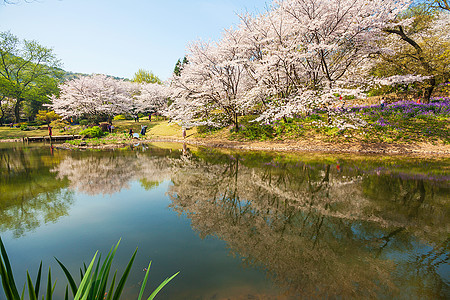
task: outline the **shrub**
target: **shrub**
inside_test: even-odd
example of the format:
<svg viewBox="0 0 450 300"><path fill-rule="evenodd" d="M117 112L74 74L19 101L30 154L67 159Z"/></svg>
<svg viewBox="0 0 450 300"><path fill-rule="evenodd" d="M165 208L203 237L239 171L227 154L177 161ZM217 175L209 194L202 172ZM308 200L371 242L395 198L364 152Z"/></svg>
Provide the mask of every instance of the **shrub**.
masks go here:
<svg viewBox="0 0 450 300"><path fill-rule="evenodd" d="M80 120L79 124L85 126L89 124L88 120L82 119L84 120Z"/></svg>
<svg viewBox="0 0 450 300"><path fill-rule="evenodd" d="M20 127L20 130L25 131L26 131L30 130L26 124L22 124Z"/></svg>
<svg viewBox="0 0 450 300"><path fill-rule="evenodd" d="M103 136L104 134L104 132L97 126L95 126L91 128L88 128L80 132L80 135L85 136L91 138L98 138Z"/></svg>
<svg viewBox="0 0 450 300"><path fill-rule="evenodd" d="M207 133L211 133L219 130L223 127L217 127L205 125L201 125L197 127L197 132L201 134Z"/></svg>
<svg viewBox="0 0 450 300"><path fill-rule="evenodd" d="M61 116L57 115L54 111L51 111L39 110L37 116L36 114L36 119L44 123L48 123L48 122L56 120L61 119Z"/></svg>
<svg viewBox="0 0 450 300"><path fill-rule="evenodd" d="M56 120L52 122L51 121L50 125L52 128L57 129L62 129L69 125L70 124L66 121L62 120Z"/></svg>
<svg viewBox="0 0 450 300"><path fill-rule="evenodd" d="M114 117L113 120L126 120L126 117L123 115L118 115Z"/></svg>
<svg viewBox="0 0 450 300"><path fill-rule="evenodd" d="M257 122L251 122L254 117L250 118L242 118L238 133L236 132L234 126L232 130L233 135L242 137L247 139L254 140L263 140L272 139L274 136L274 128L269 125L264 125Z"/></svg>

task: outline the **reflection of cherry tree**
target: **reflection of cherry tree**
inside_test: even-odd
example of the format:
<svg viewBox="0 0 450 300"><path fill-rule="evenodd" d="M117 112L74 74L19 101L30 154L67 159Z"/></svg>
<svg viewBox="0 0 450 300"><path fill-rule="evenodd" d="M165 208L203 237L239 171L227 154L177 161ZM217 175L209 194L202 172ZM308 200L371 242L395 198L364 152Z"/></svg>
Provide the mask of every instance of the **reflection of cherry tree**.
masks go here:
<svg viewBox="0 0 450 300"><path fill-rule="evenodd" d="M393 177L388 175L366 176L362 183L362 189L367 197L371 198L371 206L366 208L371 210L366 212L376 214L381 220L391 220L389 224L405 227L412 231L423 240L431 241L437 244L444 236L448 235L448 227L442 225L448 223L448 218L450 214L450 209L448 205L448 193L449 189L429 182L421 178L412 180L407 178L397 177Z"/></svg>
<svg viewBox="0 0 450 300"><path fill-rule="evenodd" d="M228 155L209 150L189 151L180 152L149 148L145 151L94 153L66 157L55 170L60 178L67 177L72 187L89 194L112 193L128 186L130 182L139 180L144 188L152 188L164 180L172 180L168 193L172 201L171 207L180 214L186 214L195 230L203 237L211 235L226 241L233 255L244 257L243 265L263 267L277 284L283 287L296 297L332 297L336 295L356 298L383 295L390 297L398 296L397 277L407 278L413 283L419 276L405 271L415 267L421 270L420 276L430 278L430 282L438 282L440 278L434 265L443 263L432 258L446 245L441 236L447 236L445 194L440 186L435 186L425 179L396 178L386 172L338 167L327 164L293 162L279 157L267 159L253 158L249 155ZM418 237L434 248L423 262L412 256L413 264L402 266L400 271L388 257L393 253L414 252L417 246ZM442 291L435 289L433 293L439 295Z"/></svg>
<svg viewBox="0 0 450 300"><path fill-rule="evenodd" d="M186 213L191 220L193 228L199 231L201 236L214 235L226 241L234 254L244 256L246 264L264 266L278 283L286 287L296 294L305 296L334 295L358 296L363 294L353 286L356 281L361 290L375 290L374 277L386 283L389 279L387 265L374 261L357 241L352 240L352 235L344 219L324 215L319 213L314 202L324 201L325 207L330 201L325 197L330 188L327 177L329 173L316 182L306 176L299 178L301 187L306 185L306 190L289 191L285 188L291 178L282 178L282 175L268 174L273 167L261 170L241 167L238 157L222 165L206 165L206 170L201 164L192 169L186 169L173 179L173 185L169 193L172 199L174 209L180 213ZM356 262L351 259L354 255L362 259ZM297 208L300 202L306 206L301 209ZM341 243L343 238L348 243ZM306 175L310 169L305 169ZM343 255L349 259L342 259ZM308 184L311 188L308 192Z"/></svg>
<svg viewBox="0 0 450 300"><path fill-rule="evenodd" d="M61 179L67 177L72 188L90 195L103 194L113 194L129 187L130 182L140 179L143 184L152 182L156 185L165 180L170 179L170 174L172 171L168 166L168 159L141 154L137 152L125 155L102 153L102 155L93 155L82 157L66 157L53 171L57 173L57 177Z"/></svg>
<svg viewBox="0 0 450 300"><path fill-rule="evenodd" d="M135 177L136 161L135 157L121 157L117 159L113 156L92 156L79 159L68 157L59 164L55 170L58 174L58 178L68 177L71 187L90 195L101 194L112 194L118 192L124 188L128 188L128 182Z"/></svg>
<svg viewBox="0 0 450 300"><path fill-rule="evenodd" d="M278 284L285 287L295 295L305 297L332 297L336 295L347 297L374 297L381 294L391 296L397 294L392 276L393 264L379 254L394 249L398 244L411 249L411 241L402 230L412 224L395 220L394 214L388 218L376 212L372 199L366 197L361 187L365 177L359 174L351 176L332 171L331 166L318 167L302 164L267 163L265 167L253 168L244 167L246 157L232 156L227 160L212 162L192 161L172 178L173 184L169 191L174 210L187 215L191 220L192 226L203 237L212 235L225 240L233 253L244 257L244 264L264 267Z"/></svg>

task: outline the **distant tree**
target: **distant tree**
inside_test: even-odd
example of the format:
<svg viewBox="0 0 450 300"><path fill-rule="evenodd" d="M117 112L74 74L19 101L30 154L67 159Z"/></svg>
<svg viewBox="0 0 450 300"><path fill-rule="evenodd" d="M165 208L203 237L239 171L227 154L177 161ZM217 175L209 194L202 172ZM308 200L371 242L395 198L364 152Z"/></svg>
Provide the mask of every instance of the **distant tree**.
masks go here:
<svg viewBox="0 0 450 300"><path fill-rule="evenodd" d="M153 72L142 69L139 69L134 75L133 80L134 82L141 83L154 83L161 84L162 82Z"/></svg>
<svg viewBox="0 0 450 300"><path fill-rule="evenodd" d="M180 76L181 72L181 61L182 60L178 59L175 65L173 73L177 76Z"/></svg>
<svg viewBox="0 0 450 300"><path fill-rule="evenodd" d="M0 95L14 100L14 114L16 123L20 121L20 114L23 103L29 101L38 95L44 93L50 86L54 85L61 73L57 68L60 64L53 53L52 49L42 46L35 41L31 41L25 40L21 41L15 36L9 32L0 32Z"/></svg>
<svg viewBox="0 0 450 300"><path fill-rule="evenodd" d="M185 56L182 62L179 58L175 66L173 73L177 76L180 76L181 74L181 72L186 64L188 63L187 57Z"/></svg>

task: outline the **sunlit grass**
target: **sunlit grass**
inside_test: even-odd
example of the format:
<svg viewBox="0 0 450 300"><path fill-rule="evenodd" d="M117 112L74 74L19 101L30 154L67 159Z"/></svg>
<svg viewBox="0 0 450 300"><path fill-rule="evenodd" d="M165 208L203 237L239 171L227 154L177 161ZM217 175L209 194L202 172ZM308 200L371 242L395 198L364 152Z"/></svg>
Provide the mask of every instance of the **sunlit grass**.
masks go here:
<svg viewBox="0 0 450 300"><path fill-rule="evenodd" d="M334 143L349 142L400 144L424 143L433 144L450 144L450 108L448 100L429 104L418 104L410 102L399 102L382 107L378 105L350 107L346 109L344 116L350 114L354 115L365 121L366 125L351 129L352 128L341 129L337 127L323 125L328 123L327 115L323 112L317 111L306 115L274 121L265 125L253 122L254 116L246 116L240 117L240 125L238 133L230 125L221 129L207 130L195 128L186 129L187 139L194 138L251 141L288 141L303 140L318 141ZM87 139L83 142L77 141L70 141L74 146L85 142L91 145L111 144L129 142L130 139L128 133L131 128L134 133L140 133L142 126L147 126L146 136L141 136L140 139L170 138L177 139L182 139L182 128L177 124L171 123L161 117L150 121L146 118L141 118L138 123L133 120L113 120L114 132L98 139ZM48 135L47 130L22 131L18 128L0 127L0 139L6 139ZM73 125L66 130L54 130L53 135L78 134L87 127L78 125Z"/></svg>

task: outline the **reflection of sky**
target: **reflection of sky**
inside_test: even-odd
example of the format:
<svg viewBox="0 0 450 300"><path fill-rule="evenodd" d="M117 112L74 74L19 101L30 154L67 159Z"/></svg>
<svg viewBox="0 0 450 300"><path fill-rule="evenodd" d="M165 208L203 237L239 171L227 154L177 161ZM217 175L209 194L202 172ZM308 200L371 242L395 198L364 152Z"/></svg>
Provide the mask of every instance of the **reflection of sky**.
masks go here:
<svg viewBox="0 0 450 300"><path fill-rule="evenodd" d="M390 234L388 229L380 228L378 230L371 227L369 232L365 230L364 226L360 223L353 223L351 229L355 239L367 241L367 248L374 251L375 255L394 262L396 267L394 273L397 280L396 284L400 286L406 283L410 283L416 275L415 280L421 280L423 285L436 285L435 278L428 278L436 274L440 281L446 285L445 292L450 296L450 274L449 253L445 251L441 254L440 249L436 249L409 235L405 236L400 232L398 236L402 235L399 240L407 238L408 240L409 249L395 245L403 241L397 241L397 236L393 236L388 240L382 239ZM409 289L418 288L414 284L406 288ZM417 291L410 294L421 294Z"/></svg>
<svg viewBox="0 0 450 300"><path fill-rule="evenodd" d="M54 255L76 274L83 261L88 263L97 249L105 255L113 245L122 237L121 244L116 255L114 269L123 270L136 247L139 249L128 283L134 292L138 292L140 288L138 284L144 276L143 268L152 260L148 292L164 279L178 271L182 271L163 291L162 298L177 298L181 295L188 298L204 294L211 295L216 292L225 297L230 290L252 292L263 292L271 289L270 284L263 273L253 269L241 269L241 258L234 258L229 255L226 243L215 238L200 239L197 233L191 230L189 220L184 216L180 216L168 209L169 201L165 193L171 181L165 181L156 188L146 192L138 182L131 182L130 188L115 194L91 196L79 193L74 194L74 204L70 210L69 216L60 218L57 223L46 224L18 239L13 239L8 231L3 237L19 286L23 285L27 267L34 278L41 258L45 269L51 266L54 279L58 278L56 299L62 298L63 285L66 279L53 259Z"/></svg>
<svg viewBox="0 0 450 300"><path fill-rule="evenodd" d="M395 272L396 278L402 278L402 280L397 282L399 286L408 282L420 280L423 286L431 286L436 285L436 277L443 283L443 290L447 297L450 296L450 267L448 259L448 253L438 254L440 249L433 249L433 247L424 244L417 240L410 242L412 248L407 251L400 251L396 249L386 249L383 256L384 258L392 260L396 263L396 268Z"/></svg>
<svg viewBox="0 0 450 300"><path fill-rule="evenodd" d="M153 260L150 279L152 287L177 271L182 272L164 292L167 298L190 298L204 296L231 297L231 293L239 294L276 293L262 270L241 268L243 257L233 258L230 253L243 253L252 257L251 249L240 252L226 247L233 244L233 237L224 238L220 233L227 233L227 218L219 220L200 209L195 204L210 200L211 192L204 186L217 187L218 198L230 195L229 187L234 187L236 177L223 174L229 163L216 154L212 162L173 156L134 155L130 152L112 155L95 155L91 153L71 153L66 155L53 170L58 175L65 170L74 194L67 216L63 216L53 223L47 223L15 240L8 231L3 237L15 268L17 277L23 281L26 267L35 275L41 257L45 267L51 266L55 273L60 291L65 280L53 257L57 257L76 273L83 261L88 263L97 249L106 254L111 246L123 237L116 259L116 266L122 271L137 245L139 250L129 282L129 288L137 292L149 259ZM330 181L322 186L328 166L321 163L313 164L265 163L257 157L263 168L250 168L239 162L239 178L236 182L238 204L247 217L262 216L268 229L259 233L254 229L255 240L268 238L264 234L275 237L279 246L277 232L272 232L272 224L287 216L273 204L257 201L259 196L277 199L283 204L283 199L289 199L301 206L292 222L293 229L299 229L307 222L308 228L313 226L309 218L309 212L329 220L343 221L342 229L351 228L350 238L342 231L333 229L330 238L340 242L344 250L349 238L357 241L356 245L361 245L363 256L376 256L379 248L383 248L380 258L395 261L398 279L414 273L414 264L409 263L430 249L409 237L414 233L404 231L396 235L386 244L383 237L394 231L397 226L428 228L430 232L437 228L444 232L446 228L433 220L447 220L429 217L429 214L445 213L445 194L439 186L435 190L442 201L431 202L420 208L427 212L418 221L414 219L400 220L406 213L383 206L391 203L387 198L379 205L359 195L361 187L359 180L361 173L368 173L376 180L378 169L386 182L397 175L385 168L369 166L363 170L340 164L340 170L331 165ZM181 199L191 195L193 208L190 212L189 201L180 201L181 217L167 207L171 202L166 194L170 186L175 187L170 192L175 198L178 190ZM193 232L188 215L196 228L202 230L204 224L213 229L209 234L221 236L225 241L210 236L200 239L204 232ZM260 170L268 171L273 181L279 176L300 185L268 182ZM449 263L437 266L435 271L449 283ZM310 203L307 190L317 188L327 196L315 194L316 204ZM298 170L307 167L309 182L299 183L305 175ZM393 207L400 210L408 205L399 200ZM377 214L382 216L371 222L360 221ZM428 179L407 175L404 180ZM256 265L265 267L266 261L256 261ZM274 255L274 266L282 265ZM381 192L381 186L374 186L375 193ZM429 218L431 226L422 226ZM205 207L215 211L216 207L212 205ZM314 233L313 240L321 237ZM192 214L201 217L196 221ZM226 206L223 214L230 212ZM173 186L168 178L177 184ZM245 237L244 233L235 235Z"/></svg>

